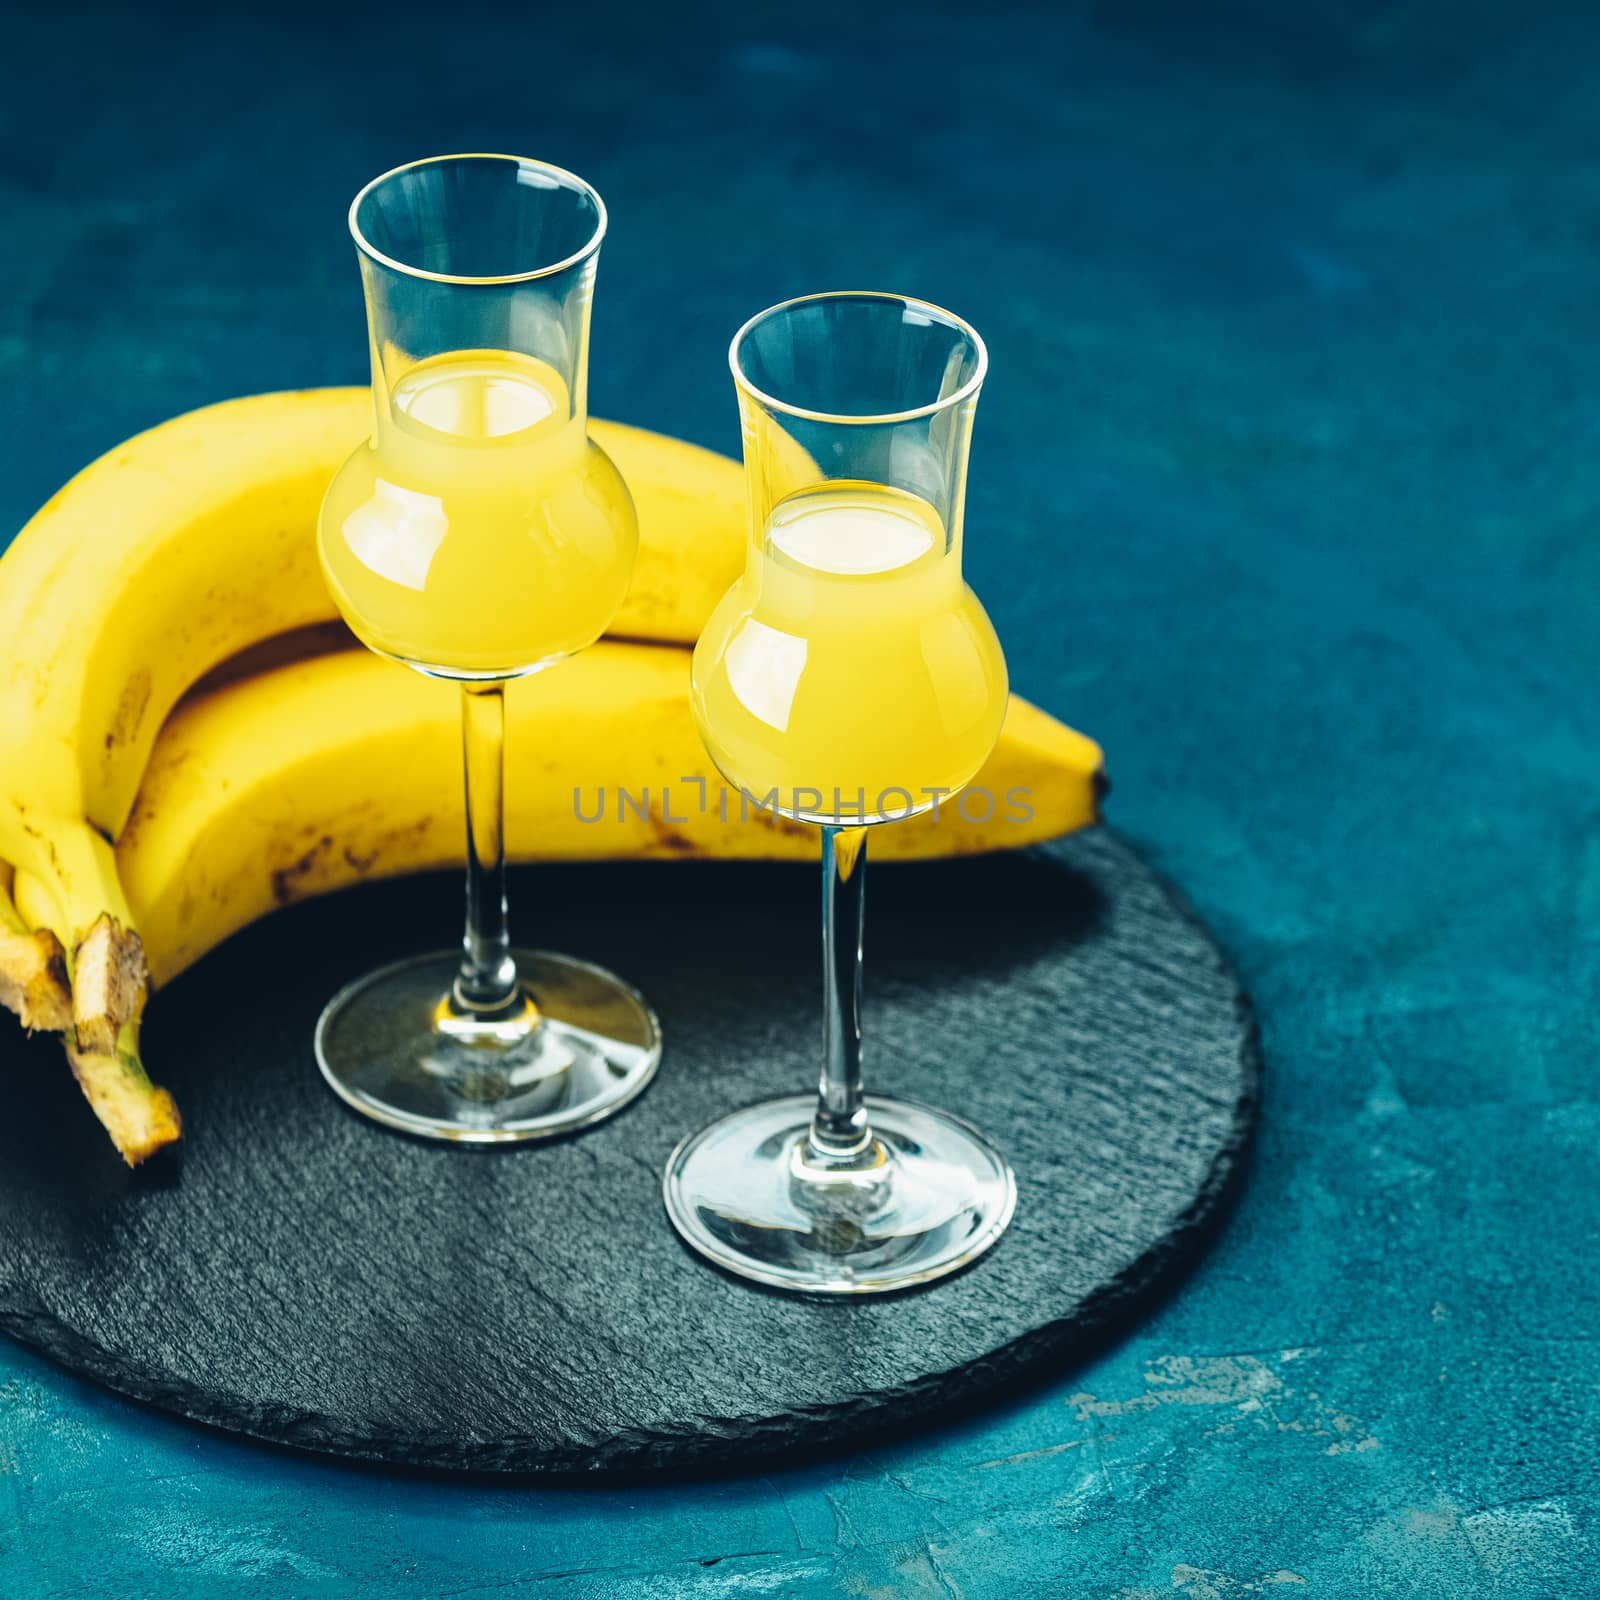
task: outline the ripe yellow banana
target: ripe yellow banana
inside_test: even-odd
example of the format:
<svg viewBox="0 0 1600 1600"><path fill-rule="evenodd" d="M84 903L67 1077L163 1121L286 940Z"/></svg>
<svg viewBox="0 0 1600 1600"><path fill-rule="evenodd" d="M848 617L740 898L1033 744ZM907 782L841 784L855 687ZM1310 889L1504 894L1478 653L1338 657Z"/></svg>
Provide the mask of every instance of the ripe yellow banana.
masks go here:
<svg viewBox="0 0 1600 1600"><path fill-rule="evenodd" d="M80 474L43 508L0 560L0 745L0 860L19 869L0 901L0 998L33 1025L60 1028L82 1089L130 1165L179 1136L176 1106L146 1078L138 1052L146 938L154 978L168 979L240 925L284 902L361 878L460 862L462 833L456 693L355 650L282 665L272 640L333 618L315 555L314 520L327 479L370 426L365 389L260 396L197 411L130 441ZM573 662L510 690L509 844L513 857L811 855L812 834L722 799L688 715L686 651L604 643ZM676 441L597 420L592 431L630 483L642 535L633 584L611 631L639 639L690 642L742 565L747 502L738 464ZM882 854L933 854L1025 844L1092 821L1099 792L1099 750L1024 702L1014 701L1001 743L978 784L1000 798L997 819L973 826L952 813L887 830ZM206 690L166 720L180 697L203 676ZM1025 821L1007 795L1024 790Z"/></svg>
<svg viewBox="0 0 1600 1600"><path fill-rule="evenodd" d="M163 730L115 857L158 983L169 980L233 931L280 905L364 879L457 864L464 857L458 692L359 650L344 650L221 685L183 705ZM694 728L687 692L690 653L683 649L603 641L569 663L509 687L506 787L508 853L515 859L758 857L811 859L817 850L815 830L780 821L723 790ZM1013 698L999 746L974 786L995 796L993 817L970 824L948 803L936 823L927 816L883 830L873 846L885 858L936 855L1025 845L1093 822L1102 781L1099 747L1021 699Z"/></svg>
<svg viewBox="0 0 1600 1600"><path fill-rule="evenodd" d="M80 473L29 522L0 561L0 728L9 748L0 788L0 857L40 877L51 889L54 926L70 953L103 912L127 924L103 845L126 821L157 730L179 696L211 667L260 640L334 616L315 554L314 521L327 481L370 426L370 395L354 387L257 396L192 412L127 442ZM597 420L591 430L629 481L640 515L641 541L635 580L612 631L639 637L691 640L742 563L746 502L738 464L695 446Z"/></svg>
<svg viewBox="0 0 1600 1600"><path fill-rule="evenodd" d="M108 1128L125 1128L136 1149L176 1123L137 1063L137 1013L144 989L143 954L117 876L110 843L127 819L159 727L178 698L205 673L253 644L334 617L316 557L314 529L322 494L335 469L371 428L370 392L353 387L256 396L192 412L126 442L81 472L40 510L0 558L0 726L0 859L21 871L16 897L26 903L25 928L0 927L0 1000L33 1020L61 1018L50 984L52 948L16 939L42 929L55 933L71 986L69 1045L75 1071ZM640 637L691 639L741 566L746 512L742 475L737 463L681 442L596 419L591 431L628 480L639 513L641 538L633 585L613 626Z"/></svg>

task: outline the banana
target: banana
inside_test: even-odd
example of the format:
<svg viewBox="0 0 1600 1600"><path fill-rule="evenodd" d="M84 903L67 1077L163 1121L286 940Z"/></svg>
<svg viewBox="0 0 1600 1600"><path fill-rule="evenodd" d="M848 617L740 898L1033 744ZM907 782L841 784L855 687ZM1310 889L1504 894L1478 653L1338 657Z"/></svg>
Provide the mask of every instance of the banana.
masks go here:
<svg viewBox="0 0 1600 1600"><path fill-rule="evenodd" d="M83 471L37 513L0 560L0 727L10 746L0 789L0 857L48 882L56 909L51 924L71 951L104 912L126 925L124 910L106 877L104 841L121 832L158 729L181 694L210 668L260 640L335 617L316 556L314 529L320 498L335 469L370 427L370 394L354 388L275 394L231 401L183 416L129 441ZM641 543L634 584L612 630L645 638L691 639L741 565L746 509L738 464L687 444L597 419L590 428L629 481L640 515Z"/></svg>
<svg viewBox="0 0 1600 1600"><path fill-rule="evenodd" d="M179 417L123 444L81 472L39 511L0 558L0 737L8 755L0 777L0 859L19 870L18 899L28 902L24 928L0 927L0 999L40 1025L62 1023L80 1082L126 1155L177 1126L137 1061L137 1012L144 990L144 954L116 873L110 842L125 825L160 725L182 694L208 671L261 641L335 618L315 553L314 522L327 481L371 426L370 391L350 388L272 394L230 401ZM642 535L633 586L613 626L641 637L691 639L742 563L746 502L739 465L706 450L597 419L590 430L630 482ZM63 1020L55 987L63 967L72 986L71 1016Z"/></svg>
<svg viewBox="0 0 1600 1600"><path fill-rule="evenodd" d="M160 735L132 816L116 846L116 862L157 983L167 982L238 928L282 905L362 880L458 864L464 859L458 692L360 650L344 650L222 684L182 705ZM509 686L505 781L508 854L514 859L816 857L816 830L776 819L725 790L710 765L693 724L687 693L690 653L684 649L604 641L554 670ZM1095 821L1102 784L1100 749L1091 741L1014 696L999 745L973 788L994 796L993 816L971 824L948 802L936 822L929 815L882 830L874 852L890 859L1024 846Z"/></svg>
<svg viewBox="0 0 1600 1600"><path fill-rule="evenodd" d="M365 388L256 396L193 412L129 441L79 474L38 513L0 559L0 741L0 875L16 874L0 897L0 998L30 1025L59 1029L82 1091L130 1165L180 1136L176 1105L144 1075L137 1041L148 977L166 982L231 932L277 905L367 877L460 863L462 834L456 692L354 649L284 662L282 640L335 620L315 554L314 521L327 480L371 426ZM709 768L688 711L686 650L609 642L509 692L508 843L513 857L811 856L814 835L757 810L745 820ZM610 632L635 639L689 643L744 564L747 489L737 463L671 439L596 420L590 430L627 479L640 517L640 545L633 583ZM1013 700L1002 740L978 785L1003 798L1000 819L969 825L950 812L887 830L879 853L894 857L1024 845L1094 820L1101 784L1098 748L1020 700ZM1028 790L1021 817L1008 795Z"/></svg>
<svg viewBox="0 0 1600 1600"><path fill-rule="evenodd" d="M747 494L742 466L730 458L671 437L595 418L589 432L618 467L635 501L641 539L624 605L606 631L611 637L693 645L722 596L743 571L748 530Z"/></svg>

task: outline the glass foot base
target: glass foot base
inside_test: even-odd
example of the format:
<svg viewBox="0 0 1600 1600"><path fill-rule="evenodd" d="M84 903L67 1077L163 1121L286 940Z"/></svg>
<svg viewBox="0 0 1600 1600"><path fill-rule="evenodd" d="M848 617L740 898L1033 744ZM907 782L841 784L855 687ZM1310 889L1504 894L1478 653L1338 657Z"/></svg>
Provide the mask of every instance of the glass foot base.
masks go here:
<svg viewBox="0 0 1600 1600"><path fill-rule="evenodd" d="M804 1158L815 1097L799 1094L737 1111L682 1141L668 1161L663 1192L670 1219L683 1239L706 1258L732 1273L775 1287L817 1294L866 1294L892 1291L937 1279L975 1260L994 1244L1011 1220L1015 1204L1015 1179L1005 1159L971 1126L947 1113L907 1102L868 1097L867 1108L874 1144L846 1170L820 1170Z"/></svg>
<svg viewBox="0 0 1600 1600"><path fill-rule="evenodd" d="M619 1111L644 1089L657 1070L662 1047L656 1018L637 992L603 969L556 953L517 950L515 958L522 987L521 1002L482 1022L453 1008L449 1000L460 962L459 952L444 951L393 963L340 990L322 1013L314 1038L318 1064L326 1081L350 1106L381 1123L423 1137L467 1143L508 1143L552 1137L585 1128Z"/></svg>

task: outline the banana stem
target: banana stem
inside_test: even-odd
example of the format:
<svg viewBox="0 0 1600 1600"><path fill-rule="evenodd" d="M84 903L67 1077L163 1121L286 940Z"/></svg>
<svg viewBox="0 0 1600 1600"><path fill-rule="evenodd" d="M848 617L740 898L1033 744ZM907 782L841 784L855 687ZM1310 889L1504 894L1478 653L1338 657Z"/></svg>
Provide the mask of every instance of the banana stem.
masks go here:
<svg viewBox="0 0 1600 1600"><path fill-rule="evenodd" d="M63 1031L72 1025L72 999L65 955L55 934L47 929L31 930L11 902L13 871L7 863L0 863L0 1005L16 1012L25 1028Z"/></svg>
<svg viewBox="0 0 1600 1600"><path fill-rule="evenodd" d="M181 1136L181 1121L176 1104L167 1090L151 1085L139 1055L139 1025L136 1020L122 1024L112 1049L101 1051L79 1050L70 1032L63 1040L72 1072L89 1103L127 1165L133 1167Z"/></svg>
<svg viewBox="0 0 1600 1600"><path fill-rule="evenodd" d="M504 683L463 684L462 716L467 838L466 909L461 965L454 987L454 1000L467 1012L481 1016L507 1010L518 997L518 979L510 945L506 890L503 802L505 711Z"/></svg>

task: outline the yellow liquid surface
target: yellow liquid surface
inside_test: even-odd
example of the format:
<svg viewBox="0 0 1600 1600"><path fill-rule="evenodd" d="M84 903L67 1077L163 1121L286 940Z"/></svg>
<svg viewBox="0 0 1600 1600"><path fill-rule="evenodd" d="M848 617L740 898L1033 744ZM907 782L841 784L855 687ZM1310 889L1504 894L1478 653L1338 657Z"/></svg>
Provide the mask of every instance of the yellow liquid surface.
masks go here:
<svg viewBox="0 0 1600 1600"><path fill-rule="evenodd" d="M833 482L789 496L775 507L743 577L720 602L695 649L692 698L702 737L722 774L760 800L776 787L782 812L876 820L930 807L929 790L954 792L973 779L997 740L1006 705L1007 675L998 639L978 600L964 582L936 512L921 499L872 484Z"/></svg>
<svg viewBox="0 0 1600 1600"><path fill-rule="evenodd" d="M632 503L618 472L571 415L566 385L552 367L525 356L496 351L467 351L431 358L409 369L394 387L374 439L346 461L327 491L320 518L319 542L324 571L337 606L360 638L376 650L450 676L509 677L581 649L600 635L623 600L638 543Z"/></svg>

